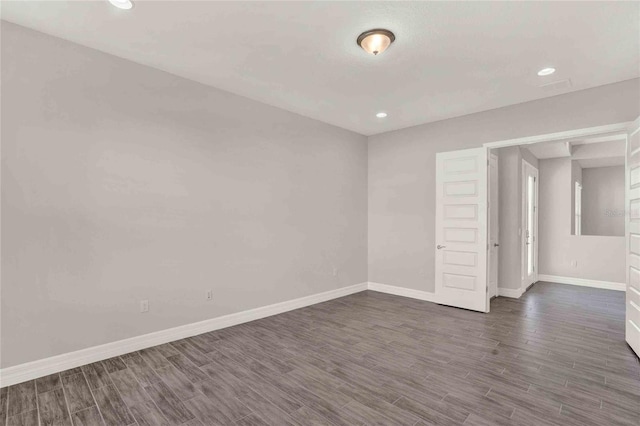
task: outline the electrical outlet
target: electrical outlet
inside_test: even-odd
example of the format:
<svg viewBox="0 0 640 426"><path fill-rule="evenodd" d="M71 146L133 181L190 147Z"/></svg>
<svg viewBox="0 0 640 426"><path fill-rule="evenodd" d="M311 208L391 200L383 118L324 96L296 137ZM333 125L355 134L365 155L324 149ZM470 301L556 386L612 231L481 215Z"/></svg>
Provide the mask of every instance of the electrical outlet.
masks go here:
<svg viewBox="0 0 640 426"><path fill-rule="evenodd" d="M145 313L149 311L149 304L148 300L141 300L140 303L140 311L141 313Z"/></svg>
<svg viewBox="0 0 640 426"><path fill-rule="evenodd" d="M207 290L206 295L206 299L207 301L211 301L213 298L213 294L212 290Z"/></svg>
<svg viewBox="0 0 640 426"><path fill-rule="evenodd" d="M571 266L575 268L577 267L577 260L572 260L571 262Z"/></svg>

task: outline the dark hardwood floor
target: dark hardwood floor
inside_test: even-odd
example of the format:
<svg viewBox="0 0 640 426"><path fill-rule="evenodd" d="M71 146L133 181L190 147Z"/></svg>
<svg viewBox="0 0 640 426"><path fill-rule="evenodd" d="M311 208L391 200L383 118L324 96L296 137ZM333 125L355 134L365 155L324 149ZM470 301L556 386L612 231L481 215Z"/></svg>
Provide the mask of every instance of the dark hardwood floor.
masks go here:
<svg viewBox="0 0 640 426"><path fill-rule="evenodd" d="M419 425L640 425L640 362L624 342L624 293L619 292L538 282L520 299L493 299L489 315L368 291L295 311L167 344L1 389L1 425L59 425Z"/></svg>

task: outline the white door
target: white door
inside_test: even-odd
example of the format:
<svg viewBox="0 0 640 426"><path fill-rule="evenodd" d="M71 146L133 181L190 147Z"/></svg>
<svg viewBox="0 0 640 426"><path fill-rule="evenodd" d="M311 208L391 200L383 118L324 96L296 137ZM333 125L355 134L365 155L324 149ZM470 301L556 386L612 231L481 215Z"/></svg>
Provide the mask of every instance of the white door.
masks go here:
<svg viewBox="0 0 640 426"><path fill-rule="evenodd" d="M487 280L487 184L488 178L487 147L467 150L439 153L436 157L436 248L435 252L436 264L436 298L442 304L484 312L489 312Z"/></svg>
<svg viewBox="0 0 640 426"><path fill-rule="evenodd" d="M538 248L538 210L537 206L538 202L538 170L531 164L523 160L522 187L522 192L523 196L522 201L523 210L522 221L522 242L523 246L522 255L522 289L523 291L538 280Z"/></svg>
<svg viewBox="0 0 640 426"><path fill-rule="evenodd" d="M629 132L627 143L626 171L627 199L626 227L627 233L627 277L626 300L626 340L635 353L640 357L640 116L634 123Z"/></svg>
<svg viewBox="0 0 640 426"><path fill-rule="evenodd" d="M491 154L489 160L489 204L488 208L489 214L489 297L494 297L498 296L499 252L499 182L498 156Z"/></svg>

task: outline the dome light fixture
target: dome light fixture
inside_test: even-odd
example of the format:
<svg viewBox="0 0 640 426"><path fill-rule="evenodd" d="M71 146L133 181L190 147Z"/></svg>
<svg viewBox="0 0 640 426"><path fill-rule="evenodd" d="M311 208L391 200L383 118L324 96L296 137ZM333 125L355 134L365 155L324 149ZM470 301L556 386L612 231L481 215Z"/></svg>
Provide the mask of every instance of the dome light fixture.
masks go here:
<svg viewBox="0 0 640 426"><path fill-rule="evenodd" d="M391 31L384 29L374 29L361 33L357 39L357 44L368 53L375 55L377 55L385 51L395 40L395 36Z"/></svg>
<svg viewBox="0 0 640 426"><path fill-rule="evenodd" d="M544 68L539 71L538 71L537 75L540 76L547 76L552 74L556 71L555 68L549 67L545 68Z"/></svg>
<svg viewBox="0 0 640 426"><path fill-rule="evenodd" d="M109 0L110 3L114 6L120 9L127 10L131 9L133 6L133 4L131 0Z"/></svg>
<svg viewBox="0 0 640 426"><path fill-rule="evenodd" d="M383 118L387 117L387 113L385 112L378 112L376 115L377 118Z"/></svg>

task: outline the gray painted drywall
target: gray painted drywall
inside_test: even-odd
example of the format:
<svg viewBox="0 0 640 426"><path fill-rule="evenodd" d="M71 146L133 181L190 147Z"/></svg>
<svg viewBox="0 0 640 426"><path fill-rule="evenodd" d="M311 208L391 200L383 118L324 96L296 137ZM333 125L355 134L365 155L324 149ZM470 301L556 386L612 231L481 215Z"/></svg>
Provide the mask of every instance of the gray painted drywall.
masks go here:
<svg viewBox="0 0 640 426"><path fill-rule="evenodd" d="M625 198L625 166L612 166L610 167L602 167L586 168L582 170L582 180L583 184L582 197L582 227L583 235L616 236L625 236L624 208Z"/></svg>
<svg viewBox="0 0 640 426"><path fill-rule="evenodd" d="M521 186L521 153L519 147L507 147L493 151L499 156L499 218L500 234L498 288L519 288L521 280L521 244L518 232L521 225L521 204L520 200Z"/></svg>
<svg viewBox="0 0 640 426"><path fill-rule="evenodd" d="M2 21L2 368L146 333L331 290L367 281L367 139L363 136ZM138 304L141 299L149 299L150 311L141 315ZM213 289L213 301L205 302L205 291Z"/></svg>
<svg viewBox="0 0 640 426"><path fill-rule="evenodd" d="M623 82L456 118L413 127L369 137L369 184L368 188L369 240L368 249L369 281L430 292L434 292L435 209L435 153L477 147L482 143L629 121L636 118L640 111L640 87L638 79Z"/></svg>
<svg viewBox="0 0 640 426"><path fill-rule="evenodd" d="M540 274L615 282L620 283L625 282L625 238L582 235L571 235L572 175L571 158L539 160L539 256ZM572 266L572 261L577 262L576 266Z"/></svg>
<svg viewBox="0 0 640 426"><path fill-rule="evenodd" d="M520 151L521 157L530 164L537 168L538 166L538 158L533 155L526 147L521 146L519 147Z"/></svg>

